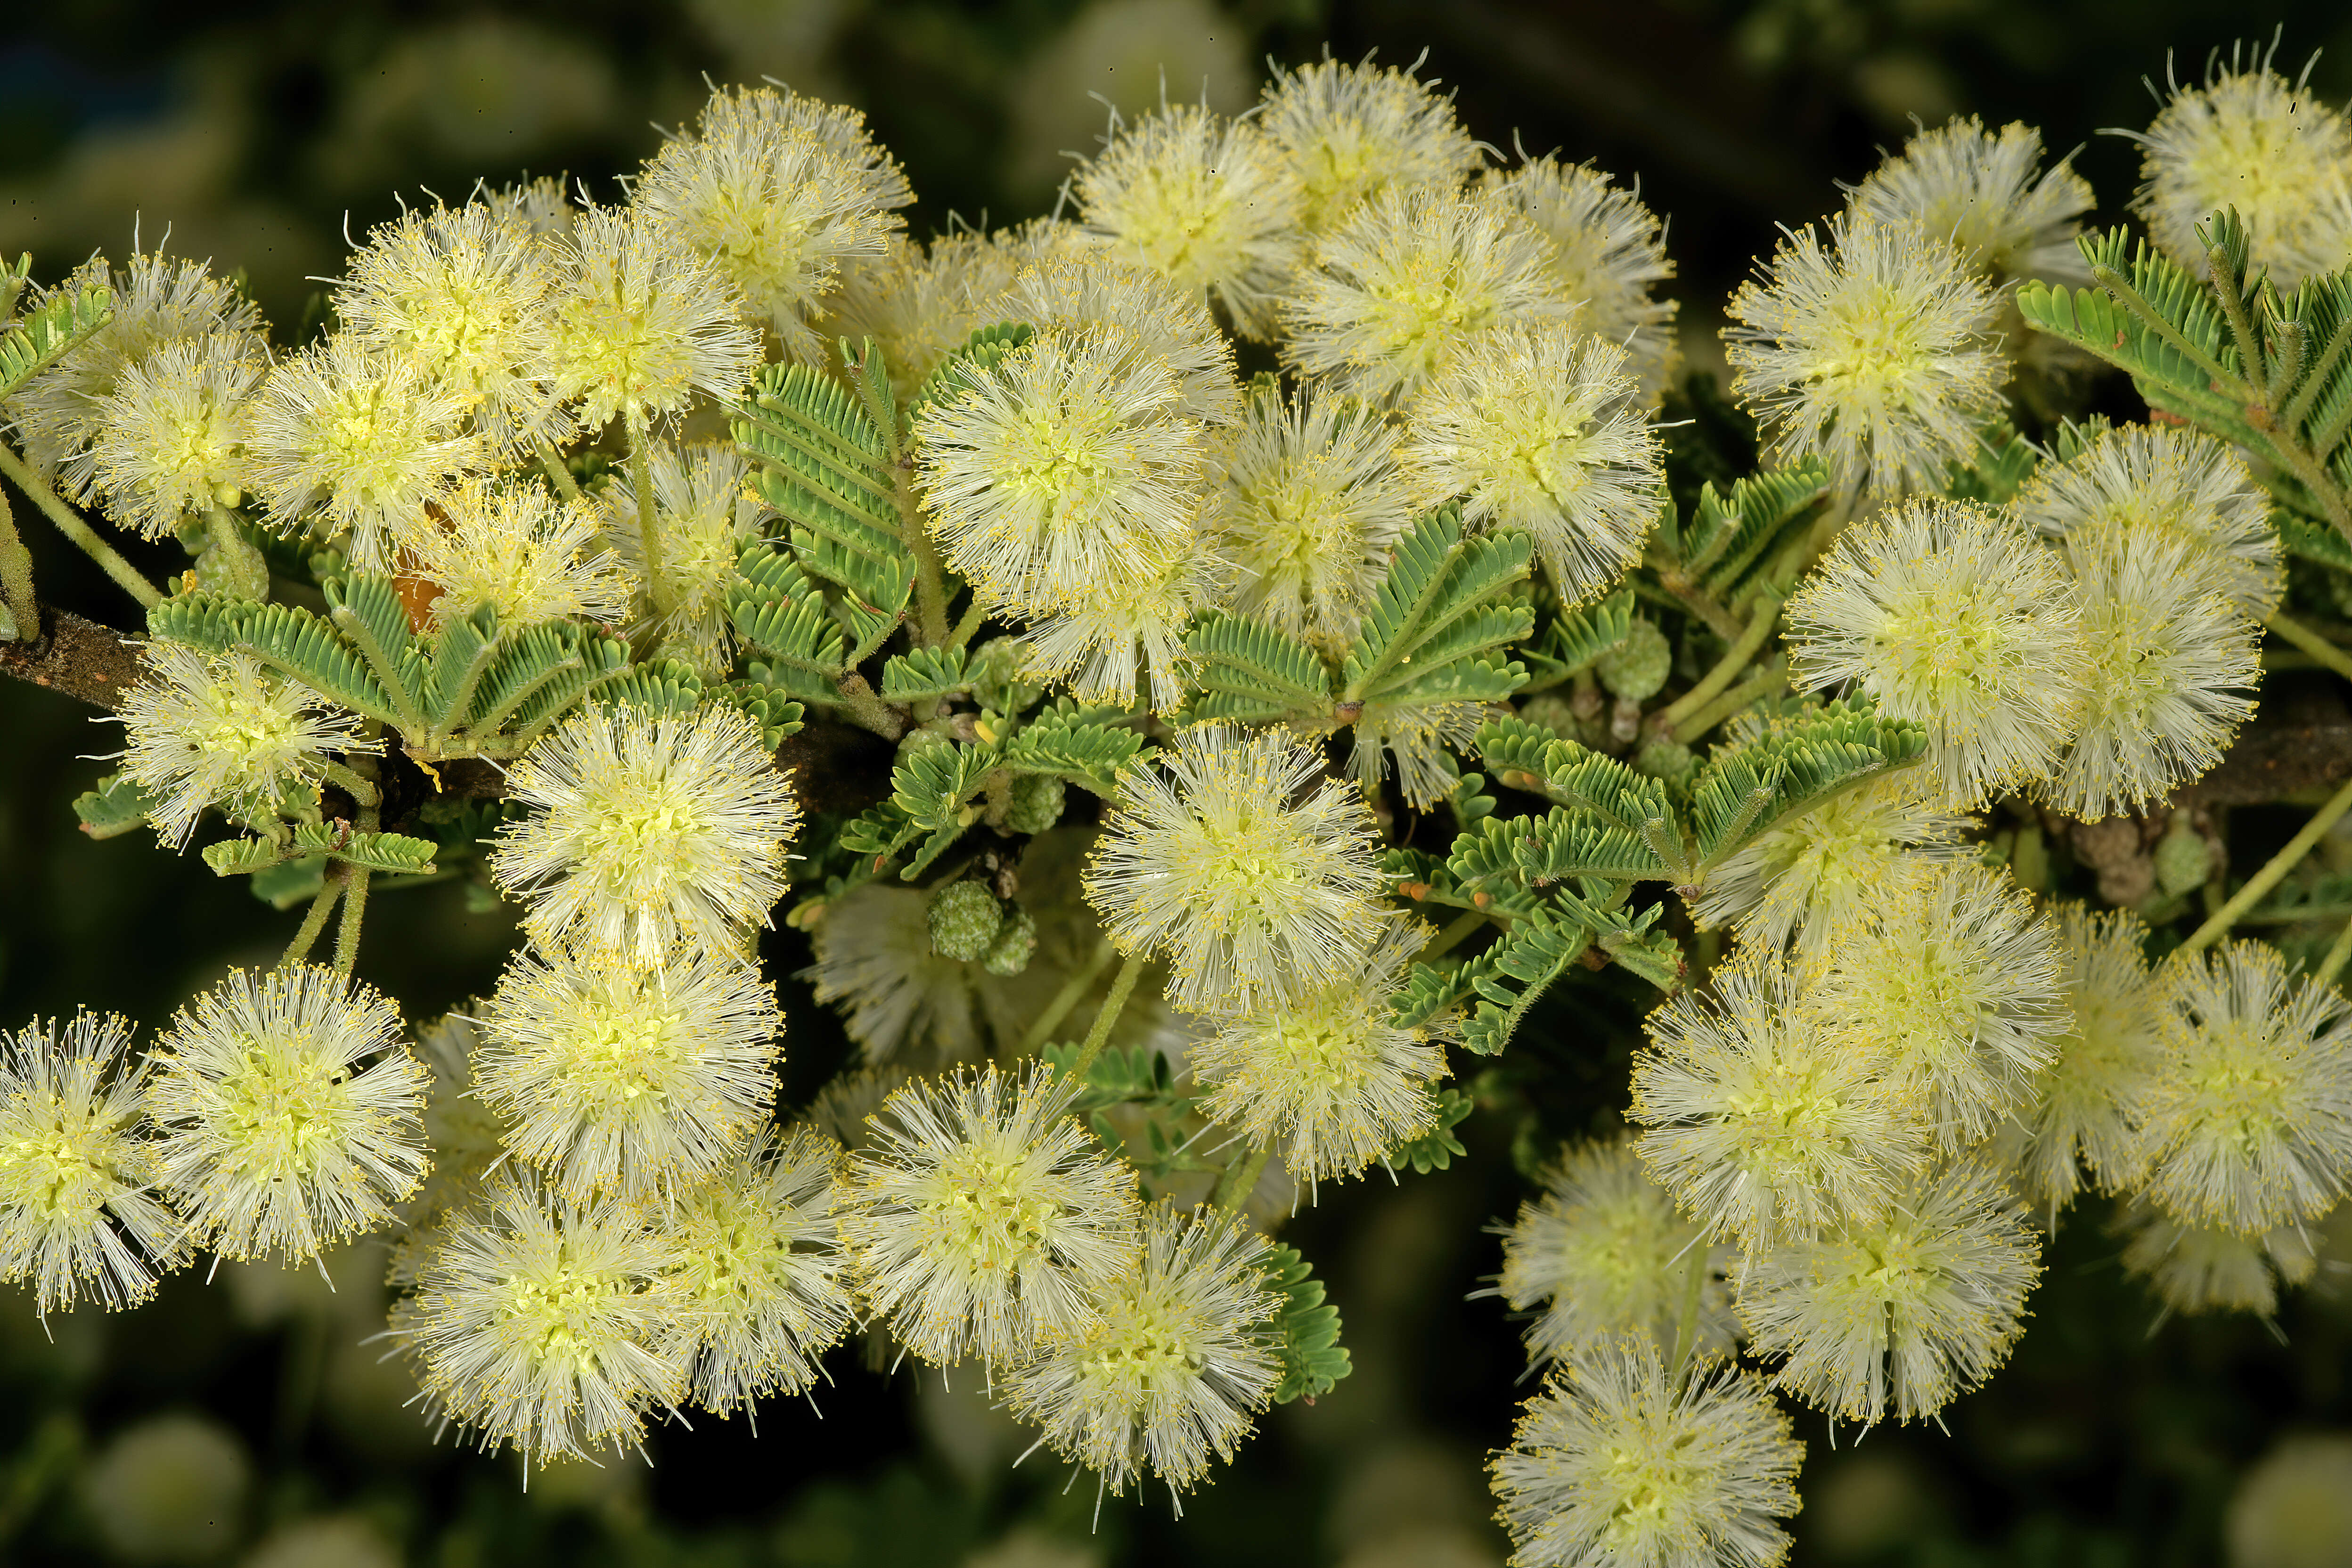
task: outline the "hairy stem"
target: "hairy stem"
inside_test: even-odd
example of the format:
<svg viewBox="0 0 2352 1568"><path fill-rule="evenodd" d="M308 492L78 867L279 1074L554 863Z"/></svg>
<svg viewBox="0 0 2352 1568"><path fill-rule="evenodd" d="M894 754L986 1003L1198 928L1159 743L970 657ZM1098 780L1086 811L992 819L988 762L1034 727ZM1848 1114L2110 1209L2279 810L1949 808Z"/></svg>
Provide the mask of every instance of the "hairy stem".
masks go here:
<svg viewBox="0 0 2352 1568"><path fill-rule="evenodd" d="M630 449L628 460L647 590L656 621L666 621L677 606L677 595L666 574L662 551L661 530L656 510L647 426L642 412L632 408L625 417Z"/></svg>
<svg viewBox="0 0 2352 1568"><path fill-rule="evenodd" d="M2323 986L2332 984L2352 959L2352 921L2348 921L2312 974L2312 984Z"/></svg>
<svg viewBox="0 0 2352 1568"><path fill-rule="evenodd" d="M2314 662L2347 679L2352 681L2352 655L2327 639L2317 631L2279 612L2273 612L2264 625L2282 639L2311 658Z"/></svg>
<svg viewBox="0 0 2352 1568"><path fill-rule="evenodd" d="M1141 952L1126 956L1077 1055L1067 1071L1073 1081L1082 1081L1108 1041L1113 1027L1129 1000L1147 959Z"/></svg>
<svg viewBox="0 0 2352 1568"><path fill-rule="evenodd" d="M68 538L97 563L110 577L144 607L151 608L161 603L165 595L90 528L89 524L30 469L5 442L0 442L0 472L33 501Z"/></svg>
<svg viewBox="0 0 2352 1568"><path fill-rule="evenodd" d="M1272 1153L1271 1145L1245 1145L1227 1165L1216 1186L1212 1201L1213 1206L1231 1212L1238 1212L1255 1189Z"/></svg>
<svg viewBox="0 0 2352 1568"><path fill-rule="evenodd" d="M1712 1250L1703 1236L1691 1242L1691 1259L1686 1268L1684 1296L1677 1321L1671 1386L1680 1389L1686 1376L1696 1350L1704 1289Z"/></svg>
<svg viewBox="0 0 2352 1568"><path fill-rule="evenodd" d="M315 895L278 966L286 969L307 960L344 889L344 866L338 864L328 867L320 892Z"/></svg>
<svg viewBox="0 0 2352 1568"><path fill-rule="evenodd" d="M1095 955L1060 987L1034 1022L1017 1047L1018 1056L1033 1055L1049 1041L1053 1032L1117 954L1107 940L1099 942Z"/></svg>
<svg viewBox="0 0 2352 1568"><path fill-rule="evenodd" d="M244 536L233 513L216 504L209 507L206 520L211 549L224 567L224 586L231 595L262 602L269 596L269 571L262 554Z"/></svg>
<svg viewBox="0 0 2352 1568"><path fill-rule="evenodd" d="M2205 949L2228 931L2239 918L2268 894L2317 844L2321 837L2352 805L2352 783L2347 783L2322 806L2295 836L2182 943L2178 952L2192 955Z"/></svg>
<svg viewBox="0 0 2352 1568"><path fill-rule="evenodd" d="M41 623L33 578L33 563L16 529L5 492L0 490L0 614L5 614L8 624L0 626L0 641L30 640L39 637Z"/></svg>
<svg viewBox="0 0 2352 1568"><path fill-rule="evenodd" d="M565 501L576 502L582 499L582 492L561 452L544 436L536 439L536 456L543 470Z"/></svg>
<svg viewBox="0 0 2352 1568"><path fill-rule="evenodd" d="M987 616L987 610L976 590L970 604L947 637L947 646L961 648L967 646Z"/></svg>
<svg viewBox="0 0 2352 1568"><path fill-rule="evenodd" d="M1672 730L1673 738L1686 745L1706 735L1717 725L1760 699L1771 695L1784 686L1787 673L1776 664L1728 692Z"/></svg>
<svg viewBox="0 0 2352 1568"><path fill-rule="evenodd" d="M1413 956L1420 961L1428 961L1451 950L1488 922L1488 918L1484 912L1474 910L1461 914L1444 927Z"/></svg>
<svg viewBox="0 0 2352 1568"><path fill-rule="evenodd" d="M1687 693L1659 711L1651 722L1658 730L1674 730L1723 692L1751 661L1778 625L1783 602L1777 595L1765 595L1747 626L1716 663Z"/></svg>

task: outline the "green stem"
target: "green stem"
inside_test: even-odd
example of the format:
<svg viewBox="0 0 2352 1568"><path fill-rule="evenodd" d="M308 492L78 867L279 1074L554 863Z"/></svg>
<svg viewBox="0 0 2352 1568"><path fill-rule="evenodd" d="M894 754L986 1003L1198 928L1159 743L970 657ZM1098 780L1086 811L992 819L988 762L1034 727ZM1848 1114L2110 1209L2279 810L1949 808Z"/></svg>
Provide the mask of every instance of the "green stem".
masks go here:
<svg viewBox="0 0 2352 1568"><path fill-rule="evenodd" d="M5 443L0 443L0 474L16 485L73 543L92 558L116 584L145 607L152 608L163 601L164 595L91 529L88 523L30 470Z"/></svg>
<svg viewBox="0 0 2352 1568"><path fill-rule="evenodd" d="M838 679L835 684L842 697L845 716L854 722L889 741L896 742L904 735L908 726L903 716L877 695L865 677L853 671Z"/></svg>
<svg viewBox="0 0 2352 1568"><path fill-rule="evenodd" d="M1067 1071L1073 1081L1082 1081L1105 1046L1117 1021L1130 996L1147 959L1141 952L1126 956L1077 1055Z"/></svg>
<svg viewBox="0 0 2352 1568"><path fill-rule="evenodd" d="M1717 725L1754 702L1775 692L1785 684L1785 671L1776 666L1765 670L1729 692L1675 728L1672 732L1675 739L1686 745L1704 736Z"/></svg>
<svg viewBox="0 0 2352 1568"><path fill-rule="evenodd" d="M2347 679L2352 679L2352 655L2330 641L2315 630L2279 612L2273 612L2265 623L2267 627L2284 640L2310 657L2315 663Z"/></svg>
<svg viewBox="0 0 2352 1568"><path fill-rule="evenodd" d="M2348 962L2352 962L2352 921L2347 922L2313 973L2313 983L2325 986L2334 982Z"/></svg>
<svg viewBox="0 0 2352 1568"><path fill-rule="evenodd" d="M1023 1057L1033 1055L1046 1043L1056 1027L1109 963L1116 952L1107 941L1101 941L1093 958L1066 982L1034 1020L1019 1045L1017 1054Z"/></svg>
<svg viewBox="0 0 2352 1568"><path fill-rule="evenodd" d="M2352 782L2347 782L2321 807L2294 837L2181 944L2178 952L2193 955L2214 942L2296 867L2347 809L2352 809Z"/></svg>
<svg viewBox="0 0 2352 1568"><path fill-rule="evenodd" d="M212 549L226 569L222 576L223 585L231 595L258 601L268 600L269 590L269 572L264 557L243 535L233 514L216 503L208 509L207 526Z"/></svg>
<svg viewBox="0 0 2352 1568"><path fill-rule="evenodd" d="M2225 251L2218 246L2208 249L2208 282L2215 297L2220 300L2241 358L2241 374L2250 392L2261 395L2265 370L2251 321L2245 310L2242 297L2229 267Z"/></svg>
<svg viewBox="0 0 2352 1568"><path fill-rule="evenodd" d="M309 909L279 962L278 968L288 968L307 960L343 890L342 867L331 866L328 869L320 889L313 898Z"/></svg>
<svg viewBox="0 0 2352 1568"><path fill-rule="evenodd" d="M369 868L346 862L347 883L337 935L335 967L338 974L348 977L354 968L372 874ZM380 829L380 794L373 781L356 773L355 768L373 769L373 760L354 756L352 768L343 768L367 787L365 795L360 801L354 830L366 834Z"/></svg>
<svg viewBox="0 0 2352 1568"><path fill-rule="evenodd" d="M0 613L5 613L8 624L0 627L0 640L33 640L40 635L40 621L34 584L32 560L18 533L5 492L0 492Z"/></svg>
<svg viewBox="0 0 2352 1568"><path fill-rule="evenodd" d="M971 602L948 636L947 646L958 648L965 647L987 617L987 610L976 590Z"/></svg>
<svg viewBox="0 0 2352 1568"><path fill-rule="evenodd" d="M1705 1283L1708 1270L1711 1249L1704 1236L1691 1242L1691 1259L1686 1268L1684 1297L1677 1323L1671 1384L1678 1390L1683 1384L1696 1350Z"/></svg>
<svg viewBox="0 0 2352 1568"><path fill-rule="evenodd" d="M2238 924L2252 926L2294 925L2352 918L2352 903L2335 902L2324 904L2310 904L2270 910L2258 911L2240 917Z"/></svg>
<svg viewBox="0 0 2352 1568"><path fill-rule="evenodd" d="M1778 625L1782 602L1778 595L1767 594L1747 626L1724 654L1690 690L1658 712L1651 721L1657 730L1674 730L1724 691L1751 661Z"/></svg>
<svg viewBox="0 0 2352 1568"><path fill-rule="evenodd" d="M1213 1194L1212 1206L1232 1212L1238 1212L1255 1188L1272 1153L1271 1144L1246 1146L1226 1167Z"/></svg>
<svg viewBox="0 0 2352 1568"><path fill-rule="evenodd" d="M380 794L374 782L351 766L328 760L322 763L322 777L346 790L363 812L373 810L380 804Z"/></svg>
<svg viewBox="0 0 2352 1568"><path fill-rule="evenodd" d="M1457 945L1488 922L1488 918L1484 912L1473 910L1458 916L1443 929L1412 957L1424 962L1442 954Z"/></svg>
<svg viewBox="0 0 2352 1568"><path fill-rule="evenodd" d="M536 455L542 468L563 500L569 502L576 502L582 500L582 490L560 452L547 437L541 437L536 440Z"/></svg>
<svg viewBox="0 0 2352 1568"><path fill-rule="evenodd" d="M2233 402L2244 403L2252 389L2204 351L2186 338L2116 269L2102 265L2093 268L2093 280L2137 318L2153 332L2206 373L2210 379L2227 388Z"/></svg>
<svg viewBox="0 0 2352 1568"><path fill-rule="evenodd" d="M661 530L656 510L647 427L642 412L633 408L625 416L630 446L629 465L648 595L657 621L666 621L677 606L676 590L667 577L662 549Z"/></svg>

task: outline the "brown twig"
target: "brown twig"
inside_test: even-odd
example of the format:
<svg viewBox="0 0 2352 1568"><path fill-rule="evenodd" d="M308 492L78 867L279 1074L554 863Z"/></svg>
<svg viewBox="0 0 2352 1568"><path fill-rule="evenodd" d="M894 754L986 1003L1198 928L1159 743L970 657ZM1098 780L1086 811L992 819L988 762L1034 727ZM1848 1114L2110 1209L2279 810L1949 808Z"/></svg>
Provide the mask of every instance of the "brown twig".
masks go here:
<svg viewBox="0 0 2352 1568"><path fill-rule="evenodd" d="M38 635L26 640L0 643L0 673L60 692L110 710L118 708L122 689L139 680L142 671L138 648L127 635L56 606L40 605Z"/></svg>

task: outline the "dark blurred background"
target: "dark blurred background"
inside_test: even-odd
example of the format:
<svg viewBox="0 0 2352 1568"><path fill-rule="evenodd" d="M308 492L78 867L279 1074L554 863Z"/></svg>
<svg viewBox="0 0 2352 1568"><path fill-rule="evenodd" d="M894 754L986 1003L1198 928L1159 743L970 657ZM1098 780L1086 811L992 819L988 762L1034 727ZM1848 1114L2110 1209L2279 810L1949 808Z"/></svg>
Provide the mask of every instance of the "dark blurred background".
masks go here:
<svg viewBox="0 0 2352 1568"><path fill-rule="evenodd" d="M2034 122L2092 178L2105 219L2120 218L2136 180L2136 150L2102 128L2144 126L2168 71L2193 79L2214 50L2279 37L2289 73L2324 47L2313 82L2333 102L2352 94L2352 19L2339 3L2244 7L2179 0L1659 0L1648 3L1327 0L1018 0L964 5L879 0L570 0L562 5L76 3L14 6L0 42L0 255L32 250L43 279L140 237L243 273L283 338L354 236L411 200L530 174L570 174L604 197L716 83L772 79L865 109L917 189L913 231L1048 211L1072 152L1092 148L1108 100L1132 111L1166 91L1236 110L1255 98L1265 58L1421 59L1486 142L1599 161L1668 216L1689 359L1707 364L1722 300L1783 225L1822 216L1911 125L1964 111ZM845 1350L814 1404L772 1402L760 1418L657 1433L653 1464L520 1478L515 1463L433 1445L367 1336L382 1325L378 1257L348 1252L320 1277L235 1268L177 1279L136 1315L35 1321L29 1300L0 1294L0 1563L204 1562L289 1568L637 1563L790 1568L1095 1568L1114 1563L1470 1568L1504 1558L1479 1468L1527 1394L1514 1324L1472 1291L1499 1263L1486 1223L1507 1217L1526 1190L1516 1162L1615 1113L1639 999L1601 985L1555 997L1513 1050L1550 1084L1528 1120L1481 1114L1465 1126L1475 1157L1442 1174L1328 1188L1289 1233L1330 1280L1359 1371L1315 1410L1287 1406L1177 1521L1164 1496L1106 1504L1041 1459L1006 1468L1026 1441L990 1411L977 1378L883 1377ZM1833 1434L1811 1413L1796 1562L1811 1564L2302 1568L2352 1563L2352 1307L2329 1273L2267 1325L2242 1318L2158 1324L2094 1207L2069 1216L2014 1363L1949 1412L1950 1429ZM115 732L65 699L0 681L0 1027L89 1002L152 1024L229 964L274 959L293 921L138 835L95 844L73 830L68 802L100 773ZM379 900L361 970L422 1017L489 984L510 941L510 921L449 882ZM793 1091L805 1094L844 1054L803 986L789 996ZM96 574L36 539L45 595L125 626L129 609ZM772 973L806 962L797 935L771 941Z"/></svg>

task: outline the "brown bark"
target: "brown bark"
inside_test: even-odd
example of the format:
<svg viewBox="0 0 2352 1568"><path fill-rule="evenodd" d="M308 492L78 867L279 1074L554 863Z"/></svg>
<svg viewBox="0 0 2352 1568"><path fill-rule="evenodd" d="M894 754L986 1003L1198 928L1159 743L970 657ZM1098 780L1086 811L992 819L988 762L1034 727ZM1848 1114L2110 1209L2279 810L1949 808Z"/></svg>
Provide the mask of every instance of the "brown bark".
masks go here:
<svg viewBox="0 0 2352 1568"><path fill-rule="evenodd" d="M0 672L68 695L112 711L119 705L122 690L141 677L141 663L137 646L124 634L53 605L40 605L41 636L32 640L0 642Z"/></svg>

